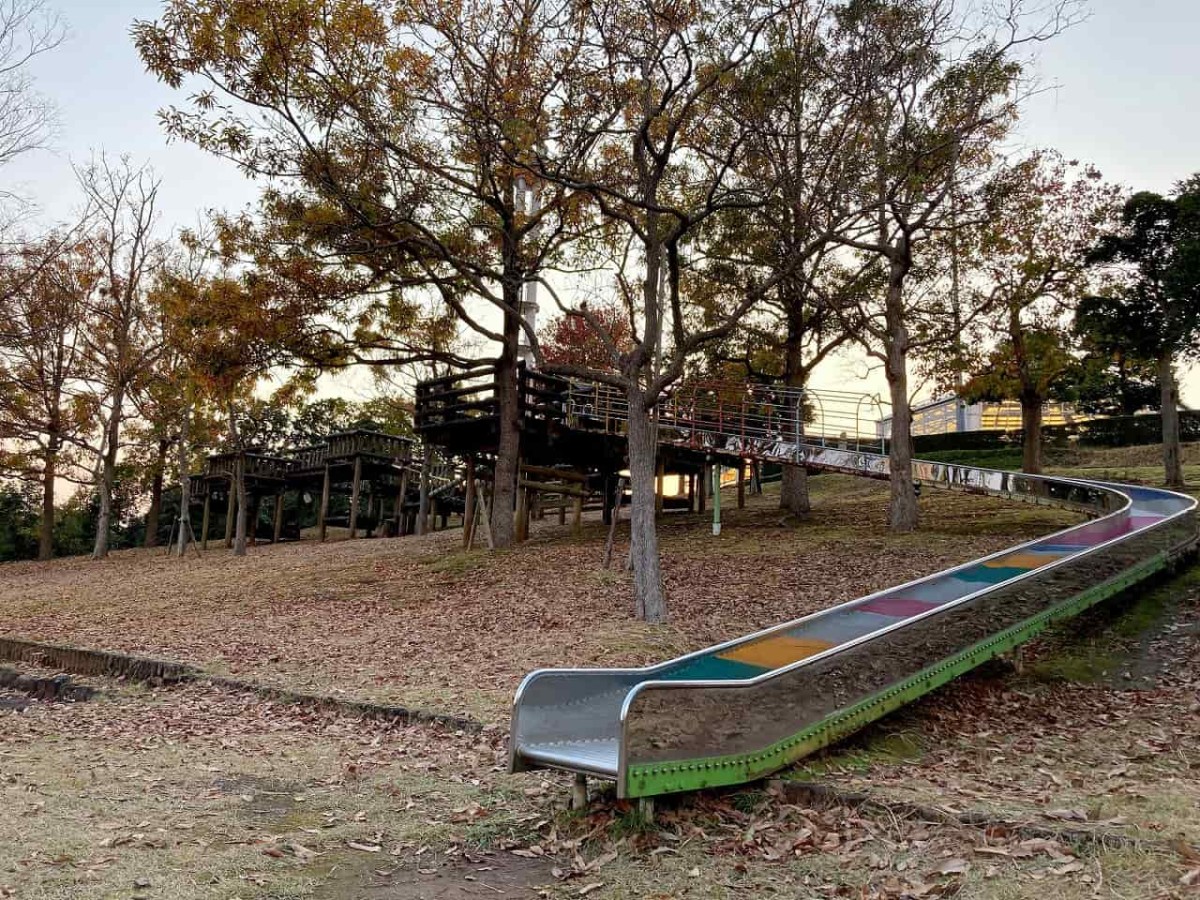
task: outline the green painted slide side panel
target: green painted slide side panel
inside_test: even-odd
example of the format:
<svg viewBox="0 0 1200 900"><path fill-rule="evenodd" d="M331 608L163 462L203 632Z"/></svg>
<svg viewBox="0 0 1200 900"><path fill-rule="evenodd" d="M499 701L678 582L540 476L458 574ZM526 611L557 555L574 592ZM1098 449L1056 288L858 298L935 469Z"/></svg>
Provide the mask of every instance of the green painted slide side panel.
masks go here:
<svg viewBox="0 0 1200 900"><path fill-rule="evenodd" d="M1165 567L1171 557L1165 552L1142 562L1114 578L938 663L897 684L844 709L831 714L819 722L758 752L662 763L636 764L629 767L624 797L641 797L743 783L760 779L858 730L866 725L940 687L985 662L1026 642L1054 623L1074 616L1091 606L1117 594Z"/></svg>

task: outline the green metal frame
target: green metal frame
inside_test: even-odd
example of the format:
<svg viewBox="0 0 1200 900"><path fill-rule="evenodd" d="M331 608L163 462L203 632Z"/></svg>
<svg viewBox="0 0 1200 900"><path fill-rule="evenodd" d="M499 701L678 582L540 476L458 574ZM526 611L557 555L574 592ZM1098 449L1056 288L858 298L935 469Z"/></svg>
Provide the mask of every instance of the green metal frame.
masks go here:
<svg viewBox="0 0 1200 900"><path fill-rule="evenodd" d="M628 797L643 797L736 784L760 779L856 731L871 722L915 700L993 658L1033 638L1055 622L1067 619L1168 567L1174 555L1164 551L1128 569L1124 573L1052 607L847 708L834 712L820 721L758 752L658 763L630 764L624 794Z"/></svg>

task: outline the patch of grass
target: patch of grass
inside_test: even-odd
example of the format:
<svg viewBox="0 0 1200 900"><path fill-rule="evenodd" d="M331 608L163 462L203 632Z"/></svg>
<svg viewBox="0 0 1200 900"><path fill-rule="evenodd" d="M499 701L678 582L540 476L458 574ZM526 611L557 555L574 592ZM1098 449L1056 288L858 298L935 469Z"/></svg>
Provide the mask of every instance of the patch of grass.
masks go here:
<svg viewBox="0 0 1200 900"><path fill-rule="evenodd" d="M488 558L488 551L479 549L452 551L443 555L425 561L425 567L428 571L441 574L458 575L465 575L481 567Z"/></svg>
<svg viewBox="0 0 1200 900"><path fill-rule="evenodd" d="M831 772L867 772L875 765L893 765L918 762L925 756L925 750L918 735L912 731L892 731L882 724L870 728L831 751L812 758L797 766L789 775L800 780L812 780Z"/></svg>
<svg viewBox="0 0 1200 900"><path fill-rule="evenodd" d="M639 804L633 803L614 818L608 828L612 840L619 840L649 833L655 830L656 826L652 817L645 816Z"/></svg>
<svg viewBox="0 0 1200 900"><path fill-rule="evenodd" d="M1120 669L1124 656L1118 650L1093 643L1087 646L1056 653L1048 658L1039 660L1028 667L1027 675L1035 680L1052 682L1059 681L1083 684L1109 683Z"/></svg>

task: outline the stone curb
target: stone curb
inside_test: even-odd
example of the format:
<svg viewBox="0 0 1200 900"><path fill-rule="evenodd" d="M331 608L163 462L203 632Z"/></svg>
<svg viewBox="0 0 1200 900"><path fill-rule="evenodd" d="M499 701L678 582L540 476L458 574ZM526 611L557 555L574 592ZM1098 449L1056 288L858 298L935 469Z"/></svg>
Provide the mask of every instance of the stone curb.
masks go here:
<svg viewBox="0 0 1200 900"><path fill-rule="evenodd" d="M111 651L95 650L58 645L8 636L0 636L0 659L32 663L79 675L106 676L167 684L190 683L207 683L229 690L252 693L269 700L349 713L375 719L416 723L432 723L459 730L477 732L484 730L483 723L470 718L403 707L295 691L242 679L214 675L190 664Z"/></svg>

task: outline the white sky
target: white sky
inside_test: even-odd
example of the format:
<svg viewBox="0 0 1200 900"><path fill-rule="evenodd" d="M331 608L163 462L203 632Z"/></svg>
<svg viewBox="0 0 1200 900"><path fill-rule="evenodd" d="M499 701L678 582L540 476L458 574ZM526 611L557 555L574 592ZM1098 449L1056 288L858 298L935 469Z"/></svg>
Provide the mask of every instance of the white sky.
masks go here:
<svg viewBox="0 0 1200 900"><path fill-rule="evenodd" d="M1020 132L1025 145L1055 147L1069 157L1094 162L1105 176L1135 188L1164 191L1200 167L1200 3L1195 0L1093 0L1091 19L1043 47L1040 75L1051 88L1029 103ZM34 64L39 90L58 106L60 127L53 149L30 154L0 172L0 187L35 202L45 222L68 218L78 199L70 164L86 161L93 149L149 161L163 179L162 210L164 226L190 226L205 209L236 209L252 201L256 191L233 167L188 145L166 143L155 116L160 107L180 99L145 72L127 35L132 20L157 16L157 0L60 0L55 4L71 28L68 42ZM856 354L832 361L816 374L814 386L853 390L884 391L880 373L868 374L864 357ZM1192 371L1184 378L1184 401L1200 406L1200 372ZM329 386L328 392L364 393L366 379L345 378Z"/></svg>

